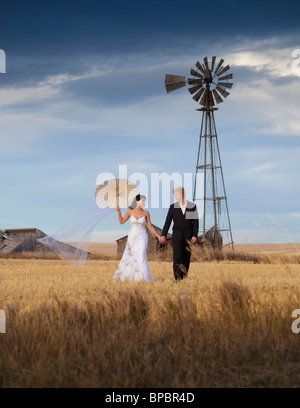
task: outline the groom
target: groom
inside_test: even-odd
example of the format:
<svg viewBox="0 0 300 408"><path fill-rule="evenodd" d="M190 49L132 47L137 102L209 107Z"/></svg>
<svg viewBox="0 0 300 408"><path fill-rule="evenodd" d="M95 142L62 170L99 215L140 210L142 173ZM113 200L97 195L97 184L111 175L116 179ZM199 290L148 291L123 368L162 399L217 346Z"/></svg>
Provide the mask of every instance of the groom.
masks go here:
<svg viewBox="0 0 300 408"><path fill-rule="evenodd" d="M173 227L172 241L173 253L173 268L175 280L180 280L187 276L190 263L191 254L188 241L194 244L197 242L197 238L199 226L199 221L197 208L195 203L187 201L185 198L185 192L183 187L177 186L172 190L176 202L170 206L159 242L164 243L172 221L172 219L174 224Z"/></svg>

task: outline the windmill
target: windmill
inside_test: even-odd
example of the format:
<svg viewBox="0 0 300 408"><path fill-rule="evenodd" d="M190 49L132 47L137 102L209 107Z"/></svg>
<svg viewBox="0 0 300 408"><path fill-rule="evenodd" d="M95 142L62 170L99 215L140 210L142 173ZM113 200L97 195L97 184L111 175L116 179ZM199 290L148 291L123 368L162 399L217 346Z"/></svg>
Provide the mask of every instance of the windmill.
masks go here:
<svg viewBox="0 0 300 408"><path fill-rule="evenodd" d="M196 110L202 112L202 117L199 144L197 158L193 200L200 200L203 207L202 236L201 238L209 240L215 248L220 249L226 245L231 245L233 251L234 249L226 193L214 115L214 111L219 109L215 107L215 103L220 104L230 93L225 89L230 89L234 83L227 81L233 79L233 74L227 72L231 69L229 65L223 66L224 61L222 58L217 64L215 55L210 62L207 57L203 58L204 63L196 62L196 69L192 68L190 72L193 77L186 80L184 76L180 76L167 74L165 78L165 86L168 93L185 86L187 84L192 86L188 89L195 101L199 103L202 107ZM203 191L201 191L199 184L200 174L203 180Z"/></svg>

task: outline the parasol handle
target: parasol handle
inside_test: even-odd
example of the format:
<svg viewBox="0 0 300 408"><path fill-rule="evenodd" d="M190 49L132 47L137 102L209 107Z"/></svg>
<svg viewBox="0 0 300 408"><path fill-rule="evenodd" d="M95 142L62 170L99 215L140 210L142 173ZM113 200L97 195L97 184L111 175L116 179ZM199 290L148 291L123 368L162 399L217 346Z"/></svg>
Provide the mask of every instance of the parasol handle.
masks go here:
<svg viewBox="0 0 300 408"><path fill-rule="evenodd" d="M119 205L119 179L117 179L116 182L116 201L118 207Z"/></svg>

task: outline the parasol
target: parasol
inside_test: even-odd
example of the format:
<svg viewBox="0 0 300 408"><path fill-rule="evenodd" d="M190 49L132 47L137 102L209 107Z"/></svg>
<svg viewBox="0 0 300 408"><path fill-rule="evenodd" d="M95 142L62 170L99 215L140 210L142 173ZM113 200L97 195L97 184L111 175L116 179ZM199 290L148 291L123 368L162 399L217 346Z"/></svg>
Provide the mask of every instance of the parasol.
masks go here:
<svg viewBox="0 0 300 408"><path fill-rule="evenodd" d="M132 182L128 180L124 179L111 179L105 181L99 185L96 189L95 194L96 202L104 207L111 208L115 208L118 206L121 208L126 208L134 201L135 197L139 194L139 190L137 186Z"/></svg>

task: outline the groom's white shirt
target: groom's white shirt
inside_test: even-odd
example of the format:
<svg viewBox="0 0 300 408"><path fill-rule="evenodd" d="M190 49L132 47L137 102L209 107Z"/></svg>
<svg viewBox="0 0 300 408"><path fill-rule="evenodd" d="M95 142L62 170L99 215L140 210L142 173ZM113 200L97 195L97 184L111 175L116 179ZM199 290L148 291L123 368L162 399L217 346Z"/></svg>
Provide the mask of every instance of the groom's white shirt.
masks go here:
<svg viewBox="0 0 300 408"><path fill-rule="evenodd" d="M187 204L187 200L186 200L184 205L180 204L182 203L180 201L179 204L183 213L184 216Z"/></svg>

